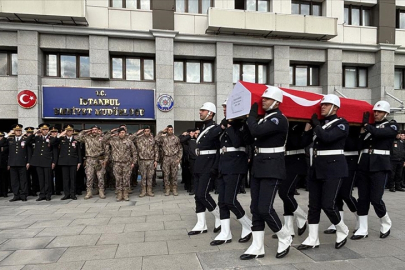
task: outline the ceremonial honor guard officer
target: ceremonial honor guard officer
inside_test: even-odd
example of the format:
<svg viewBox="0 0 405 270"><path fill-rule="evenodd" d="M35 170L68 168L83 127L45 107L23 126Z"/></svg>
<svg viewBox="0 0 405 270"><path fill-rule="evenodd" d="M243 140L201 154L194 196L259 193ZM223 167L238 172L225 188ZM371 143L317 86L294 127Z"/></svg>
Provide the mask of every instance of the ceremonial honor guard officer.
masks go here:
<svg viewBox="0 0 405 270"><path fill-rule="evenodd" d="M247 242L251 239L252 232L251 228L252 222L245 214L244 210L237 199L239 191L241 179L247 174L248 168L248 156L246 152L246 145L249 136L247 127L243 121L239 119L228 121L224 118L221 123L221 128L224 130L220 137L220 150L219 169L218 190L219 194L218 203L220 210L221 231L214 240L210 244L213 246L231 242L232 240L232 234L230 228L230 211L232 211L242 226L241 238L238 241L242 243ZM226 117L226 101L222 104L224 113Z"/></svg>
<svg viewBox="0 0 405 270"><path fill-rule="evenodd" d="M29 167L29 163L27 147L28 145L26 137L22 136L22 130L23 126L21 124L17 124L12 127L13 131L11 133L16 136L8 138L9 157L8 158L8 167L10 171L11 185L14 196L10 201L11 202L20 200L27 201L28 192L27 185L27 171Z"/></svg>
<svg viewBox="0 0 405 270"><path fill-rule="evenodd" d="M317 113L313 115L310 123L307 124L303 138L306 146L313 142L313 162L308 183L309 195L309 210L308 215L309 231L309 235L297 249L306 249L319 247L319 225L321 210L323 209L328 218L336 228L336 239L335 248L338 249L345 245L349 231L338 211L335 204L337 195L343 178L348 176L348 168L344 153L345 142L349 132L349 126L346 120L338 117L336 113L340 107L340 99L336 95L328 94L321 101L321 114L324 118L321 123L318 119Z"/></svg>
<svg viewBox="0 0 405 270"><path fill-rule="evenodd" d="M194 166L194 187L196 208L197 222L193 229L187 234L194 235L207 232L205 212L207 210L213 214L215 218L215 223L214 232L218 232L221 227L219 209L209 193L218 174L219 152L219 138L223 129L212 120L216 112L216 106L210 102L204 103L199 112L200 118L204 123L203 128L196 141L197 146L196 151L197 157Z"/></svg>
<svg viewBox="0 0 405 270"><path fill-rule="evenodd" d="M361 149L357 173L359 198L358 203L359 228L350 239L356 240L364 238L368 236L368 214L371 202L377 215L380 219L381 224L380 233L380 238L385 238L390 234L390 230L392 223L387 213L386 207L382 198L384 193L385 184L387 183L391 168L390 159L390 149L395 138L398 132L397 124L395 120L388 121L386 118L390 111L390 104L385 101L378 101L373 108L374 116L374 124L369 124L369 113L365 112L363 116L363 127L360 135L359 142Z"/></svg>
<svg viewBox="0 0 405 270"><path fill-rule="evenodd" d="M34 150L33 154L31 158L31 165L35 166L38 176L40 188L40 193L37 201L45 200L50 201L52 193L52 170L54 169L57 162L57 154L56 137L52 137L48 135L49 131L49 126L43 123L39 125L39 130L37 135L32 135L28 136L28 142L34 146Z"/></svg>
<svg viewBox="0 0 405 270"><path fill-rule="evenodd" d="M250 182L251 194L251 202L253 241L251 245L239 259L246 260L263 257L265 253L264 248L264 236L265 222L278 237L278 245L276 258L282 258L288 254L292 241L292 237L284 225L283 226L276 212L273 207L274 200L277 193L278 186L286 177L284 153L288 130L288 120L282 113L279 108L279 104L283 102L283 95L281 90L276 87L268 86L262 96L262 107L267 114L257 122L258 112L258 103L253 103L247 122L249 130L254 139L254 152L252 168L252 178Z"/></svg>
<svg viewBox="0 0 405 270"><path fill-rule="evenodd" d="M69 199L77 200L76 193L76 180L77 172L82 164L82 160L80 144L73 136L74 129L74 125L66 125L63 131L58 139L59 147L59 153L58 164L61 168L63 176L63 186L64 196L60 199L63 200Z"/></svg>
<svg viewBox="0 0 405 270"><path fill-rule="evenodd" d="M8 175L7 166L9 153L8 140L3 132L0 132L0 196L7 197L8 185Z"/></svg>

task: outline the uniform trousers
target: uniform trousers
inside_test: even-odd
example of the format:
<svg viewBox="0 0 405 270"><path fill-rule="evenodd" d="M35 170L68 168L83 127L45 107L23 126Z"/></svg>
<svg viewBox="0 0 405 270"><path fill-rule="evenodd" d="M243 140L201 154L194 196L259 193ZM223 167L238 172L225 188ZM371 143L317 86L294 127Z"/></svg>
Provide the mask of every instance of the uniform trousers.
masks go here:
<svg viewBox="0 0 405 270"><path fill-rule="evenodd" d="M188 166L190 177L190 185L188 190L190 191L190 192L194 190L194 172L193 174L194 169L195 159L190 159L189 162L189 168Z"/></svg>
<svg viewBox="0 0 405 270"><path fill-rule="evenodd" d="M195 197L196 209L196 213L204 212L207 210L211 212L212 211L216 208L216 204L215 202L209 193L213 186L215 179L210 173L196 173L198 174L194 174L194 187Z"/></svg>
<svg viewBox="0 0 405 270"><path fill-rule="evenodd" d="M73 197L74 196L76 195L76 181L77 169L77 165L73 165L75 166L61 166L63 177L63 187L64 195L67 196L69 195Z"/></svg>
<svg viewBox="0 0 405 270"><path fill-rule="evenodd" d="M251 196L251 207L250 205L252 216L252 231L264 231L265 227L265 222L273 232L277 232L281 230L282 224L276 212L273 207L274 199L275 199L280 181L279 179L271 178L257 178L253 177L250 182Z"/></svg>
<svg viewBox="0 0 405 270"><path fill-rule="evenodd" d="M343 211L343 203L344 201L351 212L356 212L358 207L357 199L352 196L352 192L355 180L356 174L357 173L353 170L349 170L349 176L347 177L342 178L342 181L340 189L338 193L336 204L338 211Z"/></svg>
<svg viewBox="0 0 405 270"><path fill-rule="evenodd" d="M87 189L92 189L93 187L93 183L95 180L95 174L97 174L98 181L98 185L99 189L104 189L104 177L106 170L104 166L103 165L104 161L97 158L87 157L86 162L85 170L87 181ZM96 167L98 167L98 171Z"/></svg>
<svg viewBox="0 0 405 270"><path fill-rule="evenodd" d="M405 164L401 161L391 161L391 175L390 175L388 187L391 188L397 188L401 187L402 176L403 168L403 164Z"/></svg>
<svg viewBox="0 0 405 270"><path fill-rule="evenodd" d="M371 172L357 171L358 187L358 192L359 196L358 203L358 215L361 216L368 215L370 204L372 204L376 213L379 218L382 218L386 213L386 209L384 201L382 200L384 192L384 188L386 184L388 177L389 172L385 171L375 172Z"/></svg>
<svg viewBox="0 0 405 270"><path fill-rule="evenodd" d="M295 173L293 169L287 169L286 172L286 179L282 180L279 187L278 193L283 202L284 214L286 216L292 216L294 211L298 209L298 204L294 196L298 180L300 179L299 174Z"/></svg>
<svg viewBox="0 0 405 270"><path fill-rule="evenodd" d="M113 171L116 181L116 190L122 191L130 188L130 180L132 172L131 163L132 162L114 162L113 165Z"/></svg>
<svg viewBox="0 0 405 270"><path fill-rule="evenodd" d="M27 171L25 166L11 166L10 169L11 185L14 196L17 197L22 196L20 197L25 198L28 196L27 181Z"/></svg>
<svg viewBox="0 0 405 270"><path fill-rule="evenodd" d="M341 217L336 207L336 200L342 180L340 178L336 179L317 179L314 171L311 176L308 182L309 199L308 224L319 224L320 218L321 210L323 210L331 222L332 224L336 225L341 221Z"/></svg>
<svg viewBox="0 0 405 270"><path fill-rule="evenodd" d="M40 191L39 198L44 199L42 198L46 198L50 199L52 194L52 171L51 167L36 167L37 174L39 179Z"/></svg>
<svg viewBox="0 0 405 270"><path fill-rule="evenodd" d="M0 196L7 197L8 191L8 172L6 167L2 168L0 166Z"/></svg>
<svg viewBox="0 0 405 270"><path fill-rule="evenodd" d="M230 211L232 211L238 219L242 218L245 214L245 212L237 199L237 194L239 193L240 183L244 175L242 174L223 174L218 180L218 190L219 194L218 199L218 205L220 209L220 219L230 219Z"/></svg>
<svg viewBox="0 0 405 270"><path fill-rule="evenodd" d="M152 186L152 179L155 171L154 164L154 160L152 159L148 160L144 159L146 160L139 160L139 169L141 176L141 183L142 187L148 186Z"/></svg>
<svg viewBox="0 0 405 270"><path fill-rule="evenodd" d="M177 188L177 179L178 165L179 165L177 156L164 156L162 165L162 169L164 174L164 181L165 187L169 187L171 185Z"/></svg>

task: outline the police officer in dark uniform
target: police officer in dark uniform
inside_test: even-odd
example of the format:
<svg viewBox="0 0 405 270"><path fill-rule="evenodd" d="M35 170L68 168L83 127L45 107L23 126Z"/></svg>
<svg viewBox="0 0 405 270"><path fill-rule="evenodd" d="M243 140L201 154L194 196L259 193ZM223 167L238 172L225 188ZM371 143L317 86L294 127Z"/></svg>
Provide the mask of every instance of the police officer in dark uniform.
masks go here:
<svg viewBox="0 0 405 270"><path fill-rule="evenodd" d="M37 193L39 189L39 185L38 178L36 172L36 170L34 166L30 166L28 170L27 171L27 184L28 192L29 196L36 196L36 191ZM24 136L29 136L33 134L35 129L34 127L26 127ZM28 156L31 157L33 152L33 150L32 145L28 145Z"/></svg>
<svg viewBox="0 0 405 270"><path fill-rule="evenodd" d="M40 188L40 193L37 201L45 200L50 201L52 193L52 169L54 169L57 161L57 148L55 145L56 141L55 137L48 136L49 130L49 125L43 123L39 125L39 130L36 135L32 135L28 136L28 142L35 145L33 154L31 160L32 165L36 167L37 172L39 180Z"/></svg>
<svg viewBox="0 0 405 270"><path fill-rule="evenodd" d="M56 164L53 173L55 181L52 181L52 194L57 195L61 195L61 193L63 189L63 180L62 169L60 165ZM52 126L50 129L50 137L57 138L59 130L58 129L56 126ZM57 151L59 150L58 148Z"/></svg>
<svg viewBox="0 0 405 270"><path fill-rule="evenodd" d="M321 123L318 119L317 113L312 116L310 124L307 124L303 138L306 145L309 145L313 140L313 155L312 160L313 164L310 173L310 177L308 182L309 196L309 211L308 215L309 231L309 235L305 240L297 249L304 249L319 247L319 225L321 210L323 210L329 219L336 228L336 239L335 248L338 249L345 245L349 231L338 211L335 204L336 199L343 177L348 177L348 168L344 153L345 142L349 132L349 126L346 120L338 117L336 113L340 107L340 98L333 94L329 94L324 96L321 102L321 114L324 118Z"/></svg>
<svg viewBox="0 0 405 270"><path fill-rule="evenodd" d="M9 155L8 160L8 164L10 172L11 184L14 195L10 202L21 200L23 201L27 201L28 192L27 185L27 170L29 167L29 163L27 147L27 138L22 135L22 130L23 126L20 124L16 124L12 126L13 131L11 133L15 136L8 139Z"/></svg>
<svg viewBox="0 0 405 270"><path fill-rule="evenodd" d="M86 190L85 181L85 172L84 168L85 154L85 144L81 144L83 143L79 144L80 148L80 151L82 159L82 163L77 172L76 177L76 195L82 195L82 191L84 191ZM74 139L77 139L79 132L78 130L74 130L73 135Z"/></svg>
<svg viewBox="0 0 405 270"><path fill-rule="evenodd" d="M66 125L64 128L64 132L61 133L57 141L59 145L59 153L58 164L61 168L63 176L63 186L64 196L60 199L63 200L69 199L77 200L76 193L76 175L82 163L82 160L80 144L73 136L73 125Z"/></svg>
<svg viewBox="0 0 405 270"><path fill-rule="evenodd" d="M8 185L8 173L7 168L9 152L8 141L3 132L0 132L0 196L5 197L7 197Z"/></svg>
<svg viewBox="0 0 405 270"><path fill-rule="evenodd" d="M252 231L251 232L252 221L245 214L244 210L237 199L237 195L239 191L241 179L247 174L248 166L248 156L246 152L246 143L249 142L249 134L246 124L241 119L237 119L228 121L224 118L220 125L224 132L220 137L220 151L219 168L218 191L219 192L218 203L220 210L221 231L210 244L213 246L231 242L232 240L232 235L230 227L230 211L232 211L242 226L241 238L238 241L242 243L247 242L251 239ZM222 104L224 113L226 117L226 101Z"/></svg>
<svg viewBox="0 0 405 270"><path fill-rule="evenodd" d="M185 187L187 187L187 191L189 192L189 195L194 195L194 177L193 173L195 160L197 156L195 152L195 151L197 147L196 146L195 129L189 129L186 133L179 136L181 142L183 146L183 157L182 157L185 162L186 166L182 169L188 171L188 173L184 175L189 178L187 180L185 183Z"/></svg>
<svg viewBox="0 0 405 270"><path fill-rule="evenodd" d="M399 191L404 192L405 190L401 187L403 169L404 163L404 154L405 148L403 142L400 140L401 134L397 134L397 136L395 140L394 140L392 144L390 157L391 167L391 175L389 179L389 183L387 184L390 191L391 192Z"/></svg>
<svg viewBox="0 0 405 270"><path fill-rule="evenodd" d="M209 193L209 191L212 187L218 175L219 150L219 138L223 129L212 120L216 112L216 106L210 102L206 102L200 109L200 119L204 122L203 129L196 141L197 147L197 156L194 167L194 185L196 209L197 218L197 222L193 229L187 234L194 235L207 232L205 212L207 210L213 214L215 218L215 223L214 232L218 232L220 229L220 218L219 209Z"/></svg>
<svg viewBox="0 0 405 270"><path fill-rule="evenodd" d="M380 233L380 238L385 238L390 234L390 230L392 223L387 213L386 207L383 200L384 187L388 179L391 168L390 159L390 149L395 138L398 132L397 124L395 120L388 121L386 118L390 111L390 104L385 101L378 101L373 108L374 116L374 124L369 124L369 112L363 113L363 129L361 130L358 144L360 145L360 156L357 173L358 181L358 191L359 195L358 204L359 228L350 239L356 240L364 238L368 236L368 214L371 202L377 215L380 219L381 224Z"/></svg>
<svg viewBox="0 0 405 270"><path fill-rule="evenodd" d="M180 142L182 146L183 150L182 161L181 160L182 175L182 179L181 183L185 184L184 185L185 191L186 189L189 193L191 190L190 191L191 181L191 174L189 170L189 157L188 140L191 138L190 133L195 133L191 130L193 129L188 129L188 130L179 136Z"/></svg>
<svg viewBox="0 0 405 270"><path fill-rule="evenodd" d="M288 254L292 241L292 237L280 220L273 206L274 201L280 182L286 178L284 154L288 130L288 120L282 113L279 108L279 104L283 102L283 93L278 87L268 86L262 96L262 107L267 114L257 122L258 112L258 103L253 103L247 122L251 134L254 138L254 152L252 168L252 178L250 182L251 194L251 202L253 241L251 245L239 259L246 260L256 258L260 258L264 256L264 236L265 222L269 226L271 230L277 234L278 240L278 246L276 258L282 258Z"/></svg>

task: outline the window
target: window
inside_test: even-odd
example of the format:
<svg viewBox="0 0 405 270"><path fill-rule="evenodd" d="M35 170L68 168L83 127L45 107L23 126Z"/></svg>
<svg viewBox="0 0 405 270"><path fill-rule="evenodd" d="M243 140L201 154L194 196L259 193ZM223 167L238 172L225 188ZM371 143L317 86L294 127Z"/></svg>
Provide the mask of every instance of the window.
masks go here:
<svg viewBox="0 0 405 270"><path fill-rule="evenodd" d="M310 1L293 1L292 4L292 14L311 15L318 16L322 16L322 3Z"/></svg>
<svg viewBox="0 0 405 270"><path fill-rule="evenodd" d="M213 82L213 63L206 61L188 61L174 60L174 81L181 81L191 83L208 83Z"/></svg>
<svg viewBox="0 0 405 270"><path fill-rule="evenodd" d="M86 78L90 77L89 66L89 58L87 55L67 54L51 53L45 55L45 76L53 77L70 78Z"/></svg>
<svg viewBox="0 0 405 270"><path fill-rule="evenodd" d="M299 86L319 86L319 67L315 66L297 65L291 65L290 68L290 85Z"/></svg>
<svg viewBox="0 0 405 270"><path fill-rule="evenodd" d="M404 83L405 69L395 69L394 89L404 89L405 87Z"/></svg>
<svg viewBox="0 0 405 270"><path fill-rule="evenodd" d="M268 83L267 82L267 64L260 63L234 63L233 66L233 83L237 83L240 80L248 82L264 84Z"/></svg>
<svg viewBox="0 0 405 270"><path fill-rule="evenodd" d="M213 0L176 0L176 12L189 13L194 13L207 14L209 8L214 6Z"/></svg>
<svg viewBox="0 0 405 270"><path fill-rule="evenodd" d="M401 29L405 29L405 10L397 10L397 28Z"/></svg>
<svg viewBox="0 0 405 270"><path fill-rule="evenodd" d="M151 9L150 4L151 1L149 0L110 0L110 7L122 8L137 9L145 10L149 10Z"/></svg>
<svg viewBox="0 0 405 270"><path fill-rule="evenodd" d="M367 68L357 67L344 67L343 82L344 87L352 88L359 87L367 87L368 76L368 72Z"/></svg>
<svg viewBox="0 0 405 270"><path fill-rule="evenodd" d="M17 53L4 52L0 52L0 76L17 75L18 75L18 60Z"/></svg>
<svg viewBox="0 0 405 270"><path fill-rule="evenodd" d="M268 0L235 0L235 9L239 9L243 10L254 11L269 12L270 10L270 1Z"/></svg>
<svg viewBox="0 0 405 270"><path fill-rule="evenodd" d="M370 7L361 6L349 5L345 5L344 10L344 20L345 24L349 25L362 26L371 26L372 24L371 19L372 11Z"/></svg>
<svg viewBox="0 0 405 270"><path fill-rule="evenodd" d="M155 69L154 64L154 60L149 58L131 57L120 57L112 56L111 59L111 78L113 79L134 80L138 81L149 80L155 80L154 70Z"/></svg>

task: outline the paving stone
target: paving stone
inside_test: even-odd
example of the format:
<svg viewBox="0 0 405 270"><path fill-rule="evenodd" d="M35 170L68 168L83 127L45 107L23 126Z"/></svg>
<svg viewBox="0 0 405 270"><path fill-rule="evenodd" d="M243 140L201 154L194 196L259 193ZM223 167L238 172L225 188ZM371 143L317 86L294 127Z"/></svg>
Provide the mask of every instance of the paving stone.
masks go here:
<svg viewBox="0 0 405 270"><path fill-rule="evenodd" d="M46 247L54 238L52 237L39 237L37 238L33 238L15 239L11 239L6 242L0 246L0 250L14 250L35 249L42 249Z"/></svg>
<svg viewBox="0 0 405 270"><path fill-rule="evenodd" d="M348 270L358 270L358 268L357 268L348 262L346 261L338 261L334 262L332 261L330 262L306 263L294 264L293 265L294 267L299 270L343 270L341 269Z"/></svg>
<svg viewBox="0 0 405 270"><path fill-rule="evenodd" d="M81 226L86 225L84 226L93 225L106 225L109 223L110 219L111 218L86 218L84 219L76 219L68 226Z"/></svg>
<svg viewBox="0 0 405 270"><path fill-rule="evenodd" d="M0 262L0 265L16 265L35 264L56 263L58 260L66 250L65 248L57 248L55 249L47 249L25 250L18 250L16 251L5 259Z"/></svg>
<svg viewBox="0 0 405 270"><path fill-rule="evenodd" d="M108 225L92 226L88 226L80 233L83 234L102 234L111 233L115 234L124 232L125 224L115 224L113 225Z"/></svg>
<svg viewBox="0 0 405 270"><path fill-rule="evenodd" d="M235 266L237 261L237 266L241 268L247 267L260 266L261 264L259 259L251 260L239 260L239 256L244 253L239 251L233 250L229 251L215 252L212 251L208 252L200 252L197 254L200 261L204 269L227 268L231 268ZM170 246L169 247L169 251L171 251Z"/></svg>
<svg viewBox="0 0 405 270"><path fill-rule="evenodd" d="M71 262L55 263L51 264L31 265L27 265L22 269L25 270L56 270L54 269L61 270L81 270L85 262L83 261L81 262Z"/></svg>
<svg viewBox="0 0 405 270"><path fill-rule="evenodd" d="M6 258L11 254L14 252L12 251L0 251L0 261L2 261Z"/></svg>
<svg viewBox="0 0 405 270"><path fill-rule="evenodd" d="M50 236L57 236L72 235L76 235L81 233L79 232L82 232L85 227L86 226L72 226L68 227L49 227L42 230L37 236L37 237Z"/></svg>
<svg viewBox="0 0 405 270"><path fill-rule="evenodd" d="M139 211L134 209L134 210L131 211L131 216L139 216L141 212L141 214L147 216L158 215L162 215L164 214L162 209L152 210L147 210Z"/></svg>
<svg viewBox="0 0 405 270"><path fill-rule="evenodd" d="M103 211L98 213L97 216L98 218L105 217L129 217L131 215L131 211L115 211L109 210L111 211Z"/></svg>
<svg viewBox="0 0 405 270"><path fill-rule="evenodd" d="M60 218L61 220L64 219L74 220L75 219L91 219L96 217L99 213L99 212L94 213L90 213L86 212L87 213L69 213L65 214Z"/></svg>
<svg viewBox="0 0 405 270"><path fill-rule="evenodd" d="M394 257L384 257L380 258L365 258L354 260L349 260L348 262L352 264L355 267L360 270L379 270L383 269L396 270L403 270L405 267L405 263L404 261Z"/></svg>
<svg viewBox="0 0 405 270"><path fill-rule="evenodd" d="M103 246L97 246L75 247L69 247L60 259L59 262L78 261L87 261L94 260L109 259L114 258L117 249L117 245L107 245Z"/></svg>
<svg viewBox="0 0 405 270"><path fill-rule="evenodd" d="M175 230L166 230L146 231L145 234L145 240L146 242L153 241L158 241L177 240L185 240L190 239L190 235L189 237L188 234L187 230L183 229L179 229Z"/></svg>
<svg viewBox="0 0 405 270"><path fill-rule="evenodd" d="M0 239L7 238L24 238L33 237L37 235L44 229L40 228L36 228L30 229L31 228L28 228L24 229L20 229L6 230L0 231Z"/></svg>
<svg viewBox="0 0 405 270"><path fill-rule="evenodd" d="M21 221L5 222L1 222L0 225L0 230L15 229L24 229L30 227L33 223L34 225L35 221L28 221L24 220L26 221Z"/></svg>
<svg viewBox="0 0 405 270"><path fill-rule="evenodd" d="M201 265L195 253L185 254L168 255L154 256L144 257L143 261L142 270L151 270L160 269L173 270L194 269L192 270L202 269Z"/></svg>
<svg viewBox="0 0 405 270"><path fill-rule="evenodd" d="M119 245L118 248L115 258L135 257L144 256L157 255L161 255L168 254L168 251L166 242L161 241L157 241L155 242L147 242L141 243L125 244Z"/></svg>
<svg viewBox="0 0 405 270"><path fill-rule="evenodd" d="M48 248L65 247L86 246L94 246L100 238L100 234L96 234L98 235L83 235L63 236L59 236L54 239L47 247Z"/></svg>
<svg viewBox="0 0 405 270"><path fill-rule="evenodd" d="M31 225L30 228L39 228L56 227L64 227L69 225L72 221L70 220L52 220L48 221L38 221Z"/></svg>
<svg viewBox="0 0 405 270"><path fill-rule="evenodd" d="M147 216L146 221L146 222L150 222L165 221L177 221L181 220L180 215L176 214L172 214L170 215L159 215Z"/></svg>
<svg viewBox="0 0 405 270"><path fill-rule="evenodd" d="M140 223L144 223L146 220L146 216L139 216L135 217L112 217L110 221L109 220L109 224L127 224Z"/></svg>
<svg viewBox="0 0 405 270"><path fill-rule="evenodd" d="M404 250L393 246L383 241L369 241L359 240L355 241L351 240L348 246L346 247L356 252L364 257L383 257L396 256L400 256L404 254Z"/></svg>
<svg viewBox="0 0 405 270"><path fill-rule="evenodd" d="M162 230L164 229L163 222L155 222L151 223L145 223L129 224L125 224L125 232L144 231L158 230Z"/></svg>
<svg viewBox="0 0 405 270"><path fill-rule="evenodd" d="M142 232L132 232L116 234L102 234L100 238L97 243L97 245L120 244L119 245L125 244L129 244L139 242L144 242L145 238L145 232L141 231ZM156 239L157 242L160 239Z"/></svg>
<svg viewBox="0 0 405 270"><path fill-rule="evenodd" d="M0 266L0 270L18 270L23 269L24 265L18 265L14 266Z"/></svg>
<svg viewBox="0 0 405 270"><path fill-rule="evenodd" d="M199 239L193 238L194 239L182 240L173 240L167 241L169 252L169 254L191 253L201 252L208 251L219 251L218 247L214 246L210 246L209 243L200 241Z"/></svg>
<svg viewBox="0 0 405 270"><path fill-rule="evenodd" d="M323 261L341 260L358 259L364 257L350 249L345 246L339 249L335 249L334 244L329 244L327 245L322 245L318 248L313 249L303 250L301 252L312 259L313 260L318 262Z"/></svg>
<svg viewBox="0 0 405 270"><path fill-rule="evenodd" d="M125 258L115 259L103 260L91 261L87 261L83 267L82 270L101 270L99 269L108 270L126 269L137 270L141 270L142 268L142 258L140 257L135 257L133 258Z"/></svg>
<svg viewBox="0 0 405 270"><path fill-rule="evenodd" d="M54 213L50 215L49 214L45 215L30 215L24 216L24 221L34 221L32 222L39 221L56 220L57 220L65 215L63 214L56 214Z"/></svg>

